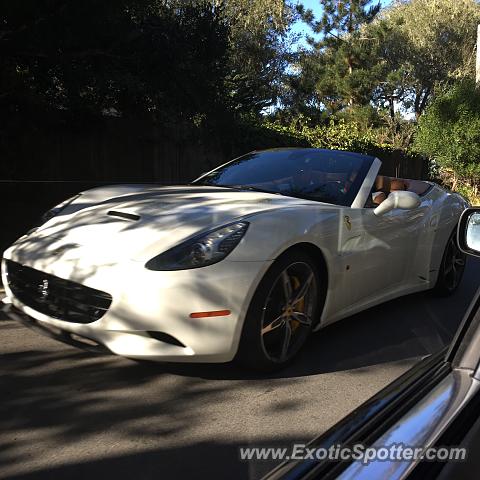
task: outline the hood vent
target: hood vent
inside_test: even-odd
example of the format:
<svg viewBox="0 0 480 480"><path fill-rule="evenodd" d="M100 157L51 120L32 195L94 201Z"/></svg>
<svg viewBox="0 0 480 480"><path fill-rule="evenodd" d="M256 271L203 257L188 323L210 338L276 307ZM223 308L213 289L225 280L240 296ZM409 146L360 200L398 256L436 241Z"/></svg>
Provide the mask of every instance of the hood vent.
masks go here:
<svg viewBox="0 0 480 480"><path fill-rule="evenodd" d="M107 215L116 217L124 219L133 221L137 221L140 220L140 216L135 214L131 214L129 213L111 210L107 212Z"/></svg>

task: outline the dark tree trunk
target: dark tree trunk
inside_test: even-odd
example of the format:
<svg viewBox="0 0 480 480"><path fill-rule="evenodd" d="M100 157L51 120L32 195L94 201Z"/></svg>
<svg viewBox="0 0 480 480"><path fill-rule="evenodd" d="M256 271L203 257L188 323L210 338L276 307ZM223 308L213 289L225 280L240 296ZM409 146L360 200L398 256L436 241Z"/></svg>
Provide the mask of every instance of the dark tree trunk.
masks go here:
<svg viewBox="0 0 480 480"><path fill-rule="evenodd" d="M389 108L389 113L392 120L393 122L395 119L395 109L394 98L395 97L391 96L388 98Z"/></svg>
<svg viewBox="0 0 480 480"><path fill-rule="evenodd" d="M431 89L430 85L425 87L422 87L416 91L414 106L416 119L418 119L424 111L425 109L431 93Z"/></svg>

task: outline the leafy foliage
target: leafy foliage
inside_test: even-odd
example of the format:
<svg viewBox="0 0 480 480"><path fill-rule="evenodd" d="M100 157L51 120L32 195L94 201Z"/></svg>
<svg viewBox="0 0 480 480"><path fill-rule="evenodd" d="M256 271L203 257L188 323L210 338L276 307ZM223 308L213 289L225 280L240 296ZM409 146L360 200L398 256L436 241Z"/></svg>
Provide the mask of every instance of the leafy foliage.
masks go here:
<svg viewBox="0 0 480 480"><path fill-rule="evenodd" d="M380 92L379 99L390 99L392 91L396 102L401 101L405 109L414 111L418 118L424 111L437 87L450 83L454 80L472 76L474 72L476 34L477 26L480 21L480 4L475 0L410 0L398 2L381 14L377 20L365 28L365 35L377 39L377 64L382 64L387 68L379 77L377 92Z"/></svg>
<svg viewBox="0 0 480 480"><path fill-rule="evenodd" d="M353 122L348 123L342 119L336 121L332 119L328 124L311 127L306 124L300 126L296 125L283 126L276 123L267 122L263 125L265 129L277 132L287 138L292 138L311 147L362 152L367 153L379 149L389 150L389 146L379 144L376 140L376 136L373 130L363 130L360 124Z"/></svg>
<svg viewBox="0 0 480 480"><path fill-rule="evenodd" d="M418 131L415 138L414 149L418 152L429 156L445 170L453 172L455 177L462 179L471 185L477 185L480 180L480 91L476 89L473 81L463 81L450 88L436 98L430 106L425 114L420 118Z"/></svg>
<svg viewBox="0 0 480 480"><path fill-rule="evenodd" d="M198 125L206 120L221 119L238 111L256 113L276 101L275 85L286 66L287 31L291 16L283 0L255 2L254 8L243 0L216 1L196 0L122 0L115 2L52 0L28 0L24 2L3 2L0 27L0 82L2 111L16 111L33 109L63 111L73 115L146 115L166 124L172 121Z"/></svg>

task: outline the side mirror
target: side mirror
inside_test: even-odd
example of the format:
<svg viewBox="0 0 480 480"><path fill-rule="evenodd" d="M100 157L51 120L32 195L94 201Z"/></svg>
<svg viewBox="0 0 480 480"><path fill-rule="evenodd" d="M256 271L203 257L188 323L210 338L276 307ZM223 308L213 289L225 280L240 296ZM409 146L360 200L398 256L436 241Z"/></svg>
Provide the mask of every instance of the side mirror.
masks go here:
<svg viewBox="0 0 480 480"><path fill-rule="evenodd" d="M459 222L457 234L458 236L458 243L461 250L466 253L476 256L480 256L480 208L467 208L462 214Z"/></svg>
<svg viewBox="0 0 480 480"><path fill-rule="evenodd" d="M374 213L377 217L385 214L392 210L397 208L406 210L413 209L417 208L421 203L421 199L416 193L408 191L395 191L390 193L388 197L377 207L374 209Z"/></svg>

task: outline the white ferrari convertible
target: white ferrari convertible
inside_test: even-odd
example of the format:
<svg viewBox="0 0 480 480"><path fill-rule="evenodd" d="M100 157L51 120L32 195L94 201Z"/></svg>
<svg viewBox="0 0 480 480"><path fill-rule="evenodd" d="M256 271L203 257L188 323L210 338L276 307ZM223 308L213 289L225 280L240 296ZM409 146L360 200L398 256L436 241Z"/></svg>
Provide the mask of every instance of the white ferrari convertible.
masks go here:
<svg viewBox="0 0 480 480"><path fill-rule="evenodd" d="M466 259L457 246L455 231L461 213L469 204L460 196L430 182L378 176L381 163L378 158L354 153L313 149L277 149L250 153L218 167L185 186L125 185L96 188L82 193L47 212L40 225L22 237L3 253L2 277L7 297L3 299L10 316L41 328L45 332L69 343L99 347L129 358L179 362L228 362L235 358L257 369L270 370L284 366L297 354L311 332L360 311L402 295L429 289L444 295L454 292L462 277Z"/></svg>

